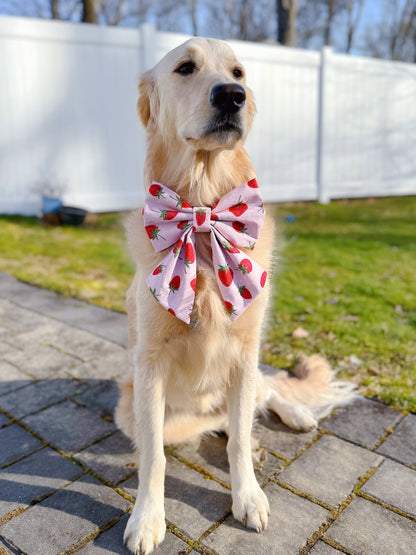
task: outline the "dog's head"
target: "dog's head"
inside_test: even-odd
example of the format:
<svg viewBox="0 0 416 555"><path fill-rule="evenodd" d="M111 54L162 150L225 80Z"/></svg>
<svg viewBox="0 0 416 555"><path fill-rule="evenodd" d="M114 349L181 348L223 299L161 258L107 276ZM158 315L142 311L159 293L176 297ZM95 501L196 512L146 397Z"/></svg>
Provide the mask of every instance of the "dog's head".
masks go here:
<svg viewBox="0 0 416 555"><path fill-rule="evenodd" d="M144 74L139 86L138 112L144 126L157 131L168 141L179 139L195 150L233 149L246 138L254 116L255 108L252 92L245 86L245 72L243 66L236 58L231 48L223 41L212 39L192 38L166 55L152 70Z"/></svg>

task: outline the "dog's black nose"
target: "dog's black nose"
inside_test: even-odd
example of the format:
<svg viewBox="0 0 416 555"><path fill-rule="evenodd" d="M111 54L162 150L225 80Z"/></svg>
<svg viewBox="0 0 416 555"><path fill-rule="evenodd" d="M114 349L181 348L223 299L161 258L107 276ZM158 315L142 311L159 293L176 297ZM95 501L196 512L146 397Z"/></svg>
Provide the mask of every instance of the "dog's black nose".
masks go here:
<svg viewBox="0 0 416 555"><path fill-rule="evenodd" d="M241 109L244 106L246 98L246 94L244 89L241 85L233 83L228 84L219 84L214 86L211 91L210 100L211 105L216 108L225 113L234 113Z"/></svg>

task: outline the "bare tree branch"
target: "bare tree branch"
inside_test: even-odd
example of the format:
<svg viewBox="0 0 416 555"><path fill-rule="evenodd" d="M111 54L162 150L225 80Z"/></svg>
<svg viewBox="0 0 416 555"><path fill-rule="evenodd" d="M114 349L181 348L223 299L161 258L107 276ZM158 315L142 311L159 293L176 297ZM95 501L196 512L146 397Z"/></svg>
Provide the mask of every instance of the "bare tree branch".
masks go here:
<svg viewBox="0 0 416 555"><path fill-rule="evenodd" d="M108 25L114 26L118 24L123 18L123 9L125 6L125 1L127 0L119 0L118 3L117 8L116 6L117 12L115 18L112 19L108 21Z"/></svg>
<svg viewBox="0 0 416 555"><path fill-rule="evenodd" d="M196 36L198 35L197 14L198 0L191 0L190 9L191 22L192 22L193 35Z"/></svg>
<svg viewBox="0 0 416 555"><path fill-rule="evenodd" d="M60 19L59 8L59 0L51 0L51 4L52 18L55 19Z"/></svg>
<svg viewBox="0 0 416 555"><path fill-rule="evenodd" d="M298 0L277 0L277 6L278 28L277 39L279 43L290 46L295 46L296 40L296 21L298 13Z"/></svg>
<svg viewBox="0 0 416 555"><path fill-rule="evenodd" d="M363 38L363 49L367 55L371 55L375 57L412 62L416 61L416 0L407 0L404 4L398 0L385 0L383 4L383 10L380 18L371 24L367 25Z"/></svg>
<svg viewBox="0 0 416 555"><path fill-rule="evenodd" d="M83 7L82 22L87 23L94 23L94 24L98 23L98 13L100 5L100 0L82 0Z"/></svg>
<svg viewBox="0 0 416 555"><path fill-rule="evenodd" d="M366 0L358 0L357 5L356 12L354 18L354 12L355 4L354 0L346 0L347 9L348 15L348 30L346 52L349 53L352 46L354 35L356 31L360 21L365 1Z"/></svg>

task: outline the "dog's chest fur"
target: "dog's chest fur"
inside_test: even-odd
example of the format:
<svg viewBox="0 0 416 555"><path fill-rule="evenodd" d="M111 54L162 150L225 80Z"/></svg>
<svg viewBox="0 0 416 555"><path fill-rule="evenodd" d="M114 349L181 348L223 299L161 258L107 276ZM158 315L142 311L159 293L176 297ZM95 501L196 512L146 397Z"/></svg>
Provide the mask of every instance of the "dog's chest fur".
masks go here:
<svg viewBox="0 0 416 555"><path fill-rule="evenodd" d="M197 270L197 280L195 301L190 325L180 323L176 334L164 343L165 359L170 360L172 365L168 374L167 403L173 408L183 407L184 398L192 399L192 404L197 411L204 412L220 406L223 402L230 371L237 361L240 350L240 343L234 334L230 318L225 311L212 263L209 233L197 233L195 239Z"/></svg>

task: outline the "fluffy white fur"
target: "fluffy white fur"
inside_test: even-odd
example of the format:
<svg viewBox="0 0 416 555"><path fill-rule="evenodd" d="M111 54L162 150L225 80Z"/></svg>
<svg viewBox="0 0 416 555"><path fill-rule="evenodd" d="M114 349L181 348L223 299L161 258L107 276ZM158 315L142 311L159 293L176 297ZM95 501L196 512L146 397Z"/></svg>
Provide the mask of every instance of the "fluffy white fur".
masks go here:
<svg viewBox="0 0 416 555"><path fill-rule="evenodd" d="M317 425L317 418L334 406L349 399L352 387L332 381L332 373L325 361L317 356L304 360L297 369L295 378L283 373L273 377L264 375L258 369L259 347L269 291L268 286L236 321L231 322L220 296L210 258L208 234L200 233L195 236L198 263L196 296L191 325L184 324L155 302L144 283L146 277L166 254L155 252L144 230L140 212L136 211L127 222L127 236L132 254L137 264L137 272L127 295L131 367L120 384L121 395L116 414L117 425L132 439L138 450L139 464L139 484L136 502L125 531L125 542L135 554L149 554L165 536L164 487L165 458L162 447L211 430L226 430L229 436L227 449L232 483L232 510L235 518L259 532L266 529L269 511L267 498L255 479L251 454L251 431L255 409L275 411L287 425L299 430L307 430ZM173 189L192 205L211 205L228 191L255 177L255 171L243 147L255 112L253 97L245 82L244 70L227 44L221 41L200 38L192 39L169 53L154 69L144 75L139 86L138 112L147 133L147 150L143 183L148 189L153 179ZM237 115L240 130L227 132L206 132L217 113L209 100L214 85L238 82L246 91L246 102ZM259 240L250 256L271 273L274 229L272 220L267 216ZM191 73L184 75L175 71L185 62L195 65Z"/></svg>

